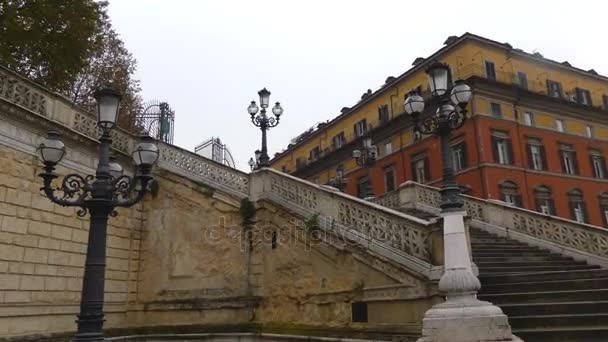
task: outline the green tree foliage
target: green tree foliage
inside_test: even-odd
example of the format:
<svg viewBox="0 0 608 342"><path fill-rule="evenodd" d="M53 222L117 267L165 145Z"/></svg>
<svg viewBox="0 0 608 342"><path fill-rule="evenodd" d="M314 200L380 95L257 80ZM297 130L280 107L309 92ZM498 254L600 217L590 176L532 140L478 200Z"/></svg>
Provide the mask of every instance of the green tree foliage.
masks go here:
<svg viewBox="0 0 608 342"><path fill-rule="evenodd" d="M0 0L0 63L32 80L66 96L77 104L90 111L94 110L93 92L100 87L111 84L124 96L118 125L130 129L134 113L142 109L139 82L133 78L136 67L136 61L126 48L118 35L113 29L107 14L107 1L79 0Z"/></svg>

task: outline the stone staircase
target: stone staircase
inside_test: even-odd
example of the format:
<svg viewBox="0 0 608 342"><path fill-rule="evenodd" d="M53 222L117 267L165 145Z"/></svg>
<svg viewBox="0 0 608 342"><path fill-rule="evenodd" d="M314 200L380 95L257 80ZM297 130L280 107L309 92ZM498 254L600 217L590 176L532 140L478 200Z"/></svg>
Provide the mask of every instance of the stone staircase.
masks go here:
<svg viewBox="0 0 608 342"><path fill-rule="evenodd" d="M478 229L470 228L473 260L479 269L479 278L483 286L478 298L497 304L508 316L514 334L528 342L554 342L558 341L583 342L608 341L608 270L524 244L511 239L494 235Z"/></svg>

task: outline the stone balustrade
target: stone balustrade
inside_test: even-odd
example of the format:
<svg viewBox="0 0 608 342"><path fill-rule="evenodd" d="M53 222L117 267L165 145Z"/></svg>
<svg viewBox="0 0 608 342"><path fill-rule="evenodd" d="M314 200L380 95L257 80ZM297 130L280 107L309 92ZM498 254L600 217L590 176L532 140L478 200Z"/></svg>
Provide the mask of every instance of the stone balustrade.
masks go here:
<svg viewBox="0 0 608 342"><path fill-rule="evenodd" d="M253 172L251 182L251 196L254 200L265 199L279 203L305 217L318 213L321 228L333 230L348 240L357 241L372 249L380 249L385 253L398 254L411 269L415 269L432 279L441 273L430 275L437 269L432 265L440 263L442 247L433 234L440 233L440 229L435 222L431 222L393 210L389 208L342 193L333 188L317 185L272 169L268 168Z"/></svg>
<svg viewBox="0 0 608 342"><path fill-rule="evenodd" d="M466 213L471 219L471 225L533 245L548 249L599 265L608 266L608 230L601 227L595 226L512 206L503 202L482 199L464 195ZM438 214L440 198L439 189L409 181L401 185L400 189L379 198L373 201L396 209L401 208L413 208Z"/></svg>

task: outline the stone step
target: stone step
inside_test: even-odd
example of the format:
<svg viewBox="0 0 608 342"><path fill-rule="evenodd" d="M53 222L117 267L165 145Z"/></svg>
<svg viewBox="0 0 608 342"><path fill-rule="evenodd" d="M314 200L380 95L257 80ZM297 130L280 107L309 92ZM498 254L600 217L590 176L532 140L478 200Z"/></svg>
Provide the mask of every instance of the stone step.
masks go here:
<svg viewBox="0 0 608 342"><path fill-rule="evenodd" d="M528 252L512 251L506 252L502 251L479 251L473 250L472 253L473 258L478 257L504 257L517 256L521 257L534 256L556 256L550 252L541 250Z"/></svg>
<svg viewBox="0 0 608 342"><path fill-rule="evenodd" d="M586 301L582 302L545 303L525 304L502 304L500 307L509 317L514 316L539 315L573 314L596 313L608 313L608 301Z"/></svg>
<svg viewBox="0 0 608 342"><path fill-rule="evenodd" d="M565 326L587 327L588 326L608 326L608 313L587 313L583 314L551 315L538 315L516 316L509 316L509 322L512 327L523 329L537 328L553 328Z"/></svg>
<svg viewBox="0 0 608 342"><path fill-rule="evenodd" d="M608 298L608 289L591 289L587 290L558 291L528 292L496 293L485 293L478 296L480 300L488 301L500 306L501 304L526 303L559 303L581 301L588 301L599 300L603 298Z"/></svg>
<svg viewBox="0 0 608 342"><path fill-rule="evenodd" d="M501 293L524 292L534 292L539 290L546 291L582 290L589 289L600 289L604 288L608 289L608 278L594 278L590 279L557 280L548 281L526 282L518 283L482 285L481 293Z"/></svg>
<svg viewBox="0 0 608 342"><path fill-rule="evenodd" d="M608 326L584 327L573 327L565 326L561 327L548 329L514 329L513 332L518 337L527 342L604 342L608 341Z"/></svg>
<svg viewBox="0 0 608 342"><path fill-rule="evenodd" d="M483 260L474 260L475 264L480 268L491 267L525 267L536 266L540 267L545 266L575 265L588 265L584 262L558 259L554 260L532 261L527 260L523 261L514 260L508 261L490 262Z"/></svg>
<svg viewBox="0 0 608 342"><path fill-rule="evenodd" d="M502 284L517 283L537 281L564 280L582 279L601 278L608 278L608 270L600 269L595 270L584 270L564 271L542 272L531 274L486 274L480 273L480 279L482 286L493 284Z"/></svg>
<svg viewBox="0 0 608 342"><path fill-rule="evenodd" d="M472 245L471 247L473 251L484 251L488 250L493 251L500 250L509 251L513 250L522 251L536 251L541 250L540 248L532 246L524 245L483 245L485 246L479 245Z"/></svg>
<svg viewBox="0 0 608 342"><path fill-rule="evenodd" d="M569 264L567 265L553 265L531 266L510 266L488 267L480 267L478 264L479 273L484 275L488 274L505 273L531 273L553 271L585 270L598 269L601 267L594 265L583 264L579 265L573 265Z"/></svg>
<svg viewBox="0 0 608 342"><path fill-rule="evenodd" d="M473 260L475 263L486 262L543 262L562 261L566 261L575 262L575 260L571 258L557 256L555 255L550 255L548 256L527 256L529 257L521 256L511 256L491 257L479 256L474 258Z"/></svg>
<svg viewBox="0 0 608 342"><path fill-rule="evenodd" d="M499 243L498 242L488 243L481 243L472 241L470 246L474 249L481 248L504 248L508 249L517 248L535 248L537 247L526 245L527 244L511 243L507 243L503 242Z"/></svg>

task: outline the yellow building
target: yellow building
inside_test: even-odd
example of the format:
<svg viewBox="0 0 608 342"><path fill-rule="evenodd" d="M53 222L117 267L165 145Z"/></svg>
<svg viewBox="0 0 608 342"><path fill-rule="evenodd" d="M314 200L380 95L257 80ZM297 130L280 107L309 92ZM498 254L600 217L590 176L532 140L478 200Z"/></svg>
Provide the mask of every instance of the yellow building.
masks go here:
<svg viewBox="0 0 608 342"><path fill-rule="evenodd" d="M337 117L300 136L285 151L276 154L271 162L272 167L318 183L338 185L340 179L346 179L344 191L362 197L367 194L361 189L371 188L375 197L396 188L398 184L411 179L436 185L442 180L438 144L435 137L414 138L410 120L403 108L404 99L411 90L417 89L425 96L429 93L425 70L432 60L450 65L452 80L463 79L473 88L473 98L469 104L470 120L455 134L453 150L458 165L457 180L475 196L506 200L531 209L544 210L564 217L574 217L575 213L571 208L575 193L582 193L585 215L576 219L599 224L608 218L608 200L605 206L598 197L608 192L604 155L608 150L608 78L594 71L578 69L567 62L558 62L545 58L539 53L527 53L508 44L466 33L459 37L449 36L442 48L427 58L416 58L409 70L397 77L389 77L380 89L363 94L360 101L350 108L345 107ZM357 166L351 152L361 147L363 136L370 137L378 149L379 156L373 166L363 169ZM574 165L563 166L566 154L574 152ZM538 194L540 189L551 189L546 204ZM497 155L496 141L508 141L508 146ZM505 184L514 189L509 196ZM567 184L567 189L561 189L560 184Z"/></svg>

